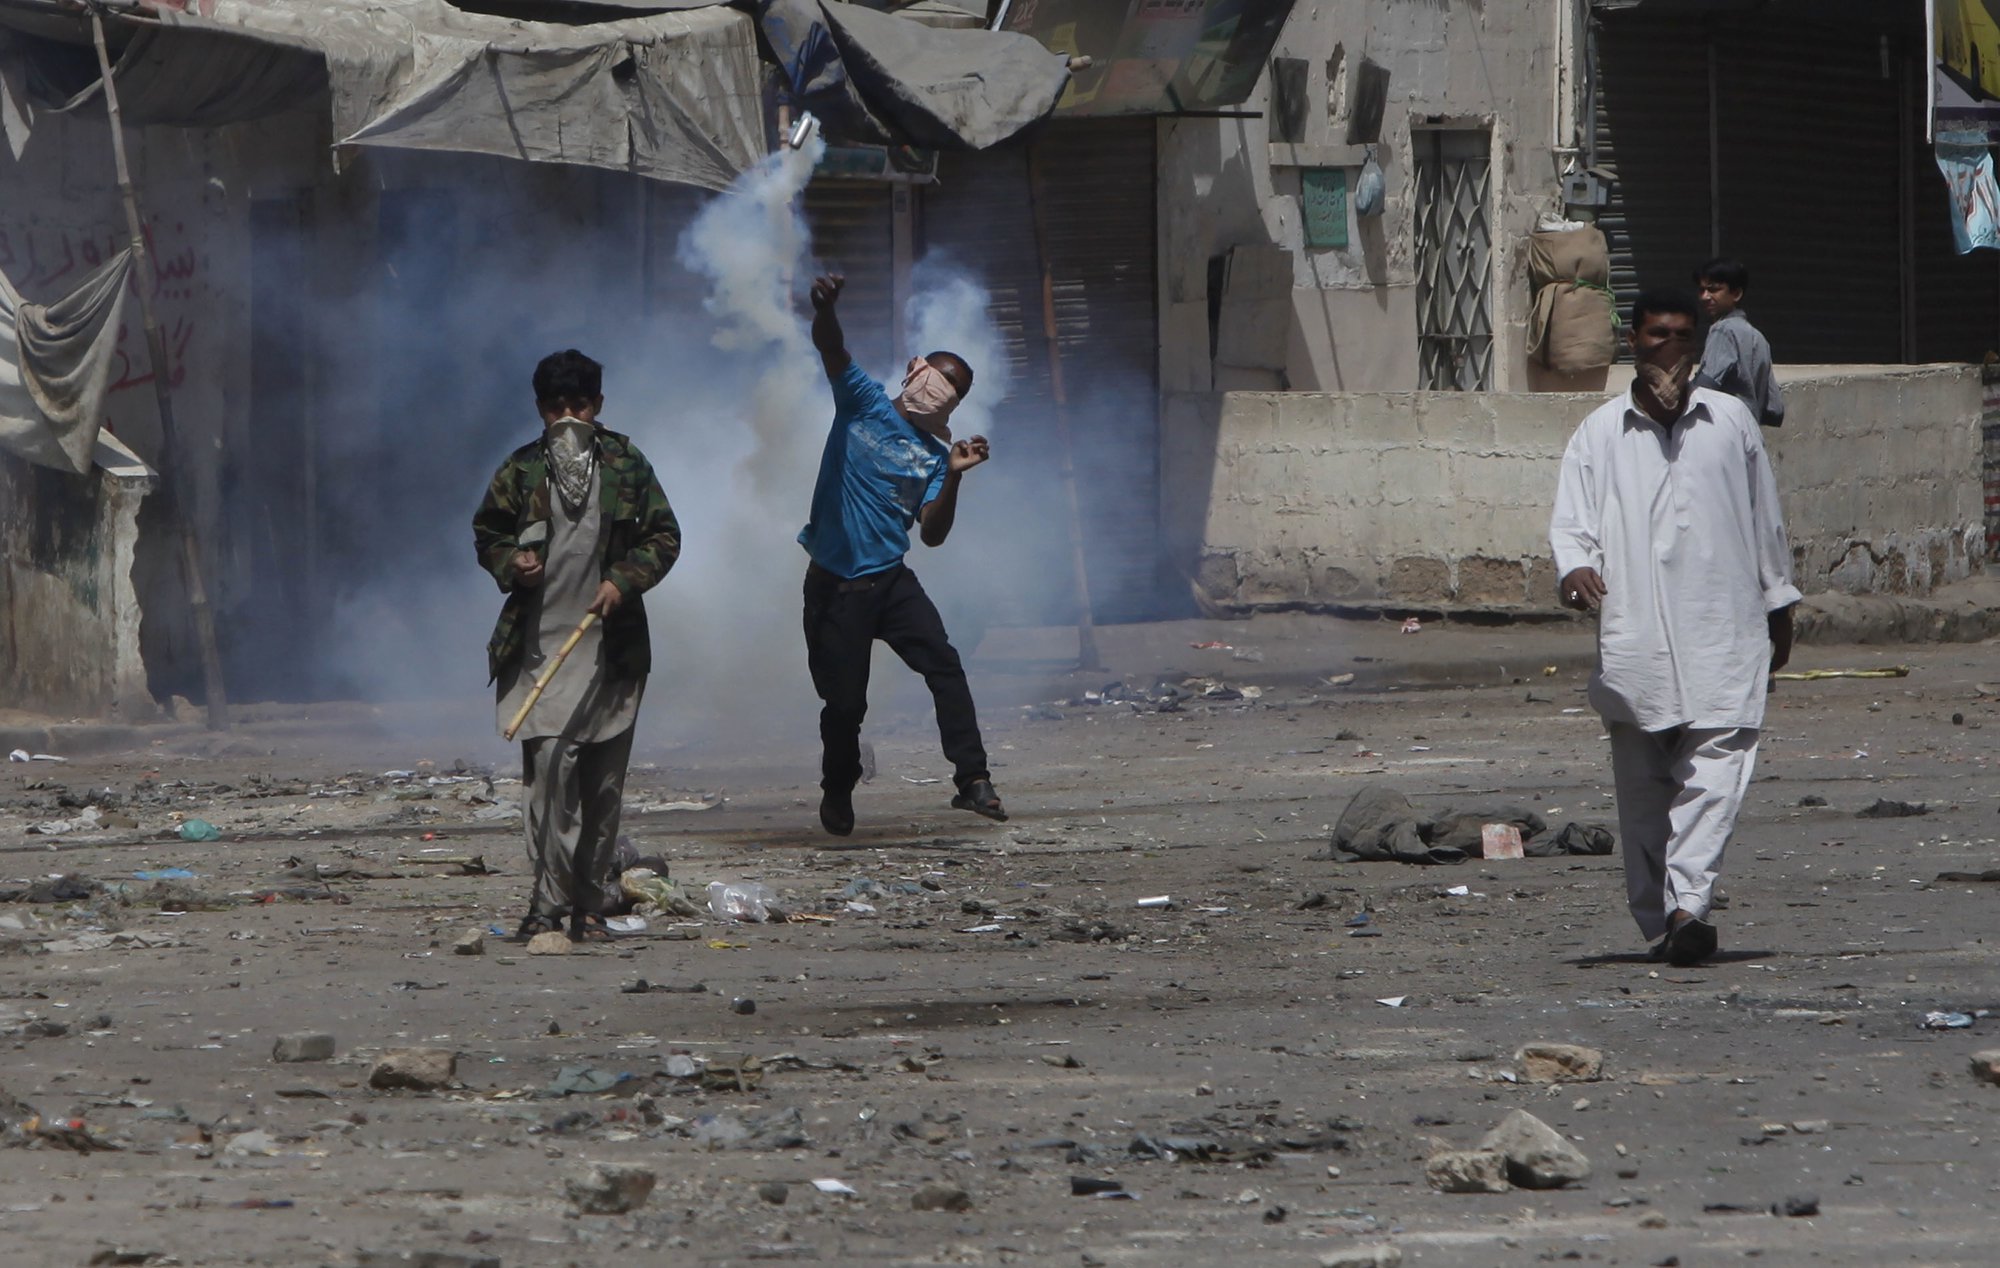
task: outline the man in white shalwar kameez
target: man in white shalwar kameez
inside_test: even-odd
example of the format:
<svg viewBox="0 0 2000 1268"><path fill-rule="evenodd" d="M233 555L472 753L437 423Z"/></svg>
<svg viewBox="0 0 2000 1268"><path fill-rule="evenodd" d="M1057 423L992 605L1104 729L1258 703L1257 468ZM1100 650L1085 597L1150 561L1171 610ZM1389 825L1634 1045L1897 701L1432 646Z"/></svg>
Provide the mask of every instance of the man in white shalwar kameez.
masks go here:
<svg viewBox="0 0 2000 1268"><path fill-rule="evenodd" d="M1773 475L1755 418L1730 394L1687 386L1698 349L1694 300L1676 291L1647 291L1636 302L1628 335L1638 371L1632 390L1592 412L1576 430L1565 453L1550 532L1563 603L1599 613L1599 667L1588 690L1609 731L1630 909L1656 956L1681 966L1713 956L1718 939L1710 917L1712 891L1753 770L1770 673L1787 662L1792 642L1792 607L1799 599Z"/></svg>

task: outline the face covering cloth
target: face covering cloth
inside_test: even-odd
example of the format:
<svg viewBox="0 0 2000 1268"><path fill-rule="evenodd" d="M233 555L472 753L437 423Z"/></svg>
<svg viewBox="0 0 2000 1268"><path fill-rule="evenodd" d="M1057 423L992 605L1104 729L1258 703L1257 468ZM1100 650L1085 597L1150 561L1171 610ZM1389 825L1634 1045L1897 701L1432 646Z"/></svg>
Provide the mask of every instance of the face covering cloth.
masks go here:
<svg viewBox="0 0 2000 1268"><path fill-rule="evenodd" d="M594 424L566 417L548 428L545 438L551 477L566 509L573 515L580 510L587 495L596 460Z"/></svg>
<svg viewBox="0 0 2000 1268"><path fill-rule="evenodd" d="M946 376L921 356L912 361L898 398L900 410L913 426L950 444L949 418L959 401L958 391Z"/></svg>
<svg viewBox="0 0 2000 1268"><path fill-rule="evenodd" d="M1671 413L1678 414L1685 398L1694 363L1693 357L1686 357L1673 365L1664 367L1648 363L1640 363L1636 370L1641 381L1664 409Z"/></svg>

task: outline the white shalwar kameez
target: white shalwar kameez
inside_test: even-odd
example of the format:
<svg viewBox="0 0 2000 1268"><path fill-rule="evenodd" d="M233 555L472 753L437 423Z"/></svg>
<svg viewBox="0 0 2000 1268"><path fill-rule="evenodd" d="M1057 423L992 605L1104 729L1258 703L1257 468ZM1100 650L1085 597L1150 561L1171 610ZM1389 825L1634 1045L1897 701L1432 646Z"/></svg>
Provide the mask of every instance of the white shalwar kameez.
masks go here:
<svg viewBox="0 0 2000 1268"><path fill-rule="evenodd" d="M1609 729L1630 909L1647 939L1663 937L1675 909L1706 919L1723 854L1753 772L1771 653L1767 616L1799 601L1773 473L1755 420L1734 396L1696 387L1682 415L1670 428L1657 423L1636 406L1629 392L1597 409L1581 423L1565 451L1550 538L1559 578L1585 566L1597 570L1606 588L1599 621L1599 665L1588 695Z"/></svg>

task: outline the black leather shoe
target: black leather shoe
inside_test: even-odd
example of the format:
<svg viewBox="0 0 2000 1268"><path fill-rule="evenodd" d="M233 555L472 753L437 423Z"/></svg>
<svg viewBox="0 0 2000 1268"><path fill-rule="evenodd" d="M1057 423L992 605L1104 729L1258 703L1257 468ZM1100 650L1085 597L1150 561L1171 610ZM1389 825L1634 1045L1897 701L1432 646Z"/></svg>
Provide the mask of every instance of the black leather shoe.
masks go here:
<svg viewBox="0 0 2000 1268"><path fill-rule="evenodd" d="M1675 967L1692 967L1700 964L1714 955L1718 947L1718 936L1714 926L1701 919L1689 918L1678 925L1669 935L1667 941L1667 961Z"/></svg>
<svg viewBox="0 0 2000 1268"><path fill-rule="evenodd" d="M843 837L850 835L855 825L855 817L851 789L843 790L825 789L819 807L819 818L825 830L832 835Z"/></svg>

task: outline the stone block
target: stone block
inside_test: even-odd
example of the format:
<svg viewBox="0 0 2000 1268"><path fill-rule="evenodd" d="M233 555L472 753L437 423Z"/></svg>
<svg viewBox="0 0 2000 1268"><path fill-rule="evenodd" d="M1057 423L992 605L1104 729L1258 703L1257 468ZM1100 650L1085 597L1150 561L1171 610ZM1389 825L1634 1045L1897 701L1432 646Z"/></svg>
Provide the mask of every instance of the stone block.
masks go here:
<svg viewBox="0 0 2000 1268"><path fill-rule="evenodd" d="M1439 604L1450 600L1450 569L1443 559L1417 556L1407 556L1393 561L1390 574L1390 598L1415 603Z"/></svg>
<svg viewBox="0 0 2000 1268"><path fill-rule="evenodd" d="M1430 393L1422 396L1415 412L1415 433L1427 446L1458 452L1487 453L1494 448L1496 438L1492 397L1486 394L1462 393Z"/></svg>
<svg viewBox="0 0 2000 1268"><path fill-rule="evenodd" d="M1350 568L1316 559L1310 567L1310 597L1316 601L1339 602L1372 597L1372 588Z"/></svg>
<svg viewBox="0 0 2000 1268"><path fill-rule="evenodd" d="M1378 1245L1361 1247L1349 1247L1324 1253L1319 1260L1319 1268L1401 1268L1404 1258L1401 1249L1392 1245Z"/></svg>
<svg viewBox="0 0 2000 1268"><path fill-rule="evenodd" d="M1525 600L1525 571L1518 561L1475 556L1459 559L1457 570L1456 600L1461 604L1489 607L1519 607Z"/></svg>
<svg viewBox="0 0 2000 1268"><path fill-rule="evenodd" d="M1309 593L1308 569L1303 554L1295 550L1254 551L1237 557L1242 576L1237 596L1244 602L1261 603L1303 601Z"/></svg>
<svg viewBox="0 0 2000 1268"><path fill-rule="evenodd" d="M1979 1081L2000 1086L2000 1049L1977 1052L1970 1059L1970 1069L1973 1077Z"/></svg>
<svg viewBox="0 0 2000 1268"><path fill-rule="evenodd" d="M1209 550L1202 553L1195 570L1194 583L1203 596L1214 602L1230 602L1236 600L1242 582L1236 553L1232 551Z"/></svg>
<svg viewBox="0 0 2000 1268"><path fill-rule="evenodd" d="M973 1203L967 1191L961 1187L934 1183L924 1185L911 1196L911 1208L917 1211L943 1211L961 1214L972 1209Z"/></svg>
<svg viewBox="0 0 2000 1268"><path fill-rule="evenodd" d="M1531 1083L1543 1084L1598 1081L1602 1076L1602 1053L1596 1049L1570 1044L1539 1042L1525 1045L1514 1054L1522 1078Z"/></svg>
<svg viewBox="0 0 2000 1268"><path fill-rule="evenodd" d="M447 1088L454 1082L456 1055L451 1050L429 1048L395 1050L385 1053L371 1069L369 1082L371 1087L380 1090L405 1090L432 1091Z"/></svg>
<svg viewBox="0 0 2000 1268"><path fill-rule="evenodd" d="M273 1061L279 1063L318 1062L330 1060L335 1054L336 1043L334 1035L322 1033L301 1033L282 1036L275 1041L272 1056Z"/></svg>
<svg viewBox="0 0 2000 1268"><path fill-rule="evenodd" d="M583 1214L624 1214L645 1204L656 1184L656 1175L651 1169L641 1166L598 1163L582 1173L564 1180L566 1195L576 1209Z"/></svg>
<svg viewBox="0 0 2000 1268"><path fill-rule="evenodd" d="M1531 606L1546 606L1558 603L1557 590L1559 580L1553 559L1546 554L1539 554L1528 561L1526 573L1526 601Z"/></svg>
<svg viewBox="0 0 2000 1268"><path fill-rule="evenodd" d="M1446 503L1451 495L1449 455L1445 451L1402 447L1383 450L1379 456L1380 485L1384 502L1392 506L1412 504L1428 505Z"/></svg>

